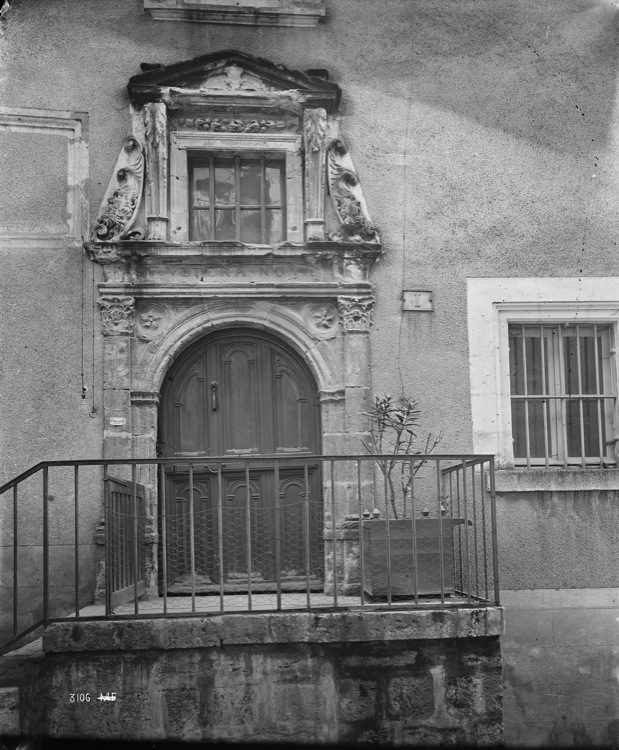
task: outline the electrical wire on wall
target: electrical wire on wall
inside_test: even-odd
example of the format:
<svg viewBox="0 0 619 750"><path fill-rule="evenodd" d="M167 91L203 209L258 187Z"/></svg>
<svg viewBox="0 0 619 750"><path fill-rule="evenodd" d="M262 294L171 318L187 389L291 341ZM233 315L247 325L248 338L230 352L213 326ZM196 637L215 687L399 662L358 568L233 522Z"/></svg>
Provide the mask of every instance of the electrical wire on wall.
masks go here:
<svg viewBox="0 0 619 750"><path fill-rule="evenodd" d="M407 216L408 185L407 180L408 175L407 166L408 142L409 137L410 121L412 102L411 87L412 73L407 84L405 133L402 157L403 161L403 166L402 179L403 183L402 196L402 252L401 285L403 291L405 287L406 267ZM402 372L402 364L401 359L403 327L404 316L401 309L400 314L398 340L398 349L396 359L400 384L401 396L404 397L404 384Z"/></svg>

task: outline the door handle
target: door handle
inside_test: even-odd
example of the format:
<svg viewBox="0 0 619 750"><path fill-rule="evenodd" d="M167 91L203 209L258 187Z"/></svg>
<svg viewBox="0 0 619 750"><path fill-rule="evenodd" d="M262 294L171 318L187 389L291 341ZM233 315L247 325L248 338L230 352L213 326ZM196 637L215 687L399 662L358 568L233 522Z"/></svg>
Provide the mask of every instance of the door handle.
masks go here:
<svg viewBox="0 0 619 750"><path fill-rule="evenodd" d="M216 411L219 407L218 388L218 381L212 381L210 385L211 393L211 407L212 411Z"/></svg>

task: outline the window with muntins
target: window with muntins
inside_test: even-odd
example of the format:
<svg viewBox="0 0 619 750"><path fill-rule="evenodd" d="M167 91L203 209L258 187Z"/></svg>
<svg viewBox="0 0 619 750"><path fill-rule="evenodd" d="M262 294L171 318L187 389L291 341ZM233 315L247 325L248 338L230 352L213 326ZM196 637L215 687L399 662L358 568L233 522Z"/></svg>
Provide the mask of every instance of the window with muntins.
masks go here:
<svg viewBox="0 0 619 750"><path fill-rule="evenodd" d="M286 237L285 159L283 154L269 153L213 153L197 152L189 155L189 214L189 239L193 241L236 241L253 244L272 244L284 241Z"/></svg>
<svg viewBox="0 0 619 750"><path fill-rule="evenodd" d="M561 322L533 323L509 324L509 373L514 464L530 466L606 465L614 464L614 419L616 404L616 378L612 353L614 349L612 328L608 324Z"/></svg>

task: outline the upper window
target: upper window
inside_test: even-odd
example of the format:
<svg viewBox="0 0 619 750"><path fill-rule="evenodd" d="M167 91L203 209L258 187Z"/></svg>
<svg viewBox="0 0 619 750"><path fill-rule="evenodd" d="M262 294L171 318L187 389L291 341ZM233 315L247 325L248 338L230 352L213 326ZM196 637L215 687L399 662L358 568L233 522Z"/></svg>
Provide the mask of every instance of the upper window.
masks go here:
<svg viewBox="0 0 619 750"><path fill-rule="evenodd" d="M509 369L514 465L603 465L614 462L608 436L614 434L613 424L616 396L611 367L611 329L609 325L567 322L556 324L509 324Z"/></svg>
<svg viewBox="0 0 619 750"><path fill-rule="evenodd" d="M190 154L189 176L190 180L190 226L189 239L199 241L221 241L232 240L252 244L274 244L286 239L285 207L285 162L283 155L275 153L198 153Z"/></svg>

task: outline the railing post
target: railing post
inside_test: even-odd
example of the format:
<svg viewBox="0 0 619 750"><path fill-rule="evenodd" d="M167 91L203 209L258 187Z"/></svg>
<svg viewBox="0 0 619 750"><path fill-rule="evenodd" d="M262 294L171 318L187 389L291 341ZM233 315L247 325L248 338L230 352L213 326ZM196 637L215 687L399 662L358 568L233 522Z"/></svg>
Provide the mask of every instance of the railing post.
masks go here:
<svg viewBox="0 0 619 750"><path fill-rule="evenodd" d="M333 581L333 592L334 606L338 607L337 576L337 556L336 523L335 483L334 476L334 462L332 458L330 461L330 473L332 517L332 547L333 569L332 573Z"/></svg>
<svg viewBox="0 0 619 750"><path fill-rule="evenodd" d="M499 583L498 560L497 525L496 510L495 470L494 461L494 457L490 457L490 481L492 537L493 569L494 581L494 602L497 606L500 602Z"/></svg>
<svg viewBox="0 0 619 750"><path fill-rule="evenodd" d="M225 609L224 588L224 560L223 537L223 488L222 465L219 461L217 465L218 481L218 502L217 506L218 520L218 545L219 567L220 610L223 613Z"/></svg>
<svg viewBox="0 0 619 750"><path fill-rule="evenodd" d="M166 488L165 465L160 463L159 468L159 498L162 536L161 541L162 577L163 607L163 613L167 615L167 521L166 494Z"/></svg>
<svg viewBox="0 0 619 750"><path fill-rule="evenodd" d="M306 601L308 609L311 609L310 580L310 565L311 561L310 550L310 524L309 501L309 488L308 465L306 460L304 464L304 551L306 582Z"/></svg>
<svg viewBox="0 0 619 750"><path fill-rule="evenodd" d="M384 483L385 513L385 532L386 554L387 602L390 607L392 603L392 592L391 569L391 548L390 525L389 502L388 469L387 460L385 458L383 463Z"/></svg>
<svg viewBox="0 0 619 750"><path fill-rule="evenodd" d="M48 467L44 465L42 474L43 482L43 618L44 624L47 624L49 612L48 613L49 601L49 498L48 494L49 488L49 482Z"/></svg>
<svg viewBox="0 0 619 750"><path fill-rule="evenodd" d="M249 462L245 461L245 468L246 492L246 542L248 586L248 609L252 612L252 558L251 531L251 492L250 485Z"/></svg>
<svg viewBox="0 0 619 750"><path fill-rule="evenodd" d="M357 473L357 497L359 524L359 560L360 582L360 602L361 606L365 606L365 575L364 564L365 560L364 541L363 515L361 489L361 462L358 458L356 461Z"/></svg>
<svg viewBox="0 0 619 750"><path fill-rule="evenodd" d="M17 637L18 623L18 484L13 485L13 637Z"/></svg>
<svg viewBox="0 0 619 750"><path fill-rule="evenodd" d="M138 581L139 577L139 557L138 542L139 544L138 519L137 490L136 480L137 478L136 464L133 462L131 471L132 475L132 485L133 525L133 557L134 579L134 613L137 615L139 611L138 599L139 593Z"/></svg>
<svg viewBox="0 0 619 750"><path fill-rule="evenodd" d="M437 515L437 520L439 556L440 586L440 592L441 604L444 605L445 601L444 556L443 523L441 489L440 460L436 458L435 463L436 478L437 494L437 504L438 508Z"/></svg>
<svg viewBox="0 0 619 750"><path fill-rule="evenodd" d="M281 569L281 508L280 485L279 462L277 459L274 464L274 471L275 515L274 523L275 531L275 565L276 587L277 609L278 611L282 609Z"/></svg>
<svg viewBox="0 0 619 750"><path fill-rule="evenodd" d="M410 483L411 505L411 517L412 539L413 575L413 588L415 604L418 604L418 556L417 547L415 507L414 482L414 459L410 459Z"/></svg>
<svg viewBox="0 0 619 750"><path fill-rule="evenodd" d="M462 498L464 509L464 527L465 525L464 534L466 567L467 596L468 603L471 604L471 585L470 562L469 540L468 525L469 521L468 514L468 498L466 486L466 460L462 458L462 465L460 470L462 474Z"/></svg>
<svg viewBox="0 0 619 750"><path fill-rule="evenodd" d="M75 612L75 617L78 618L80 606L79 605L79 467L76 463L74 467L74 490L75 508L74 521L75 527L74 531L75 543Z"/></svg>
<svg viewBox="0 0 619 750"><path fill-rule="evenodd" d="M105 576L105 611L106 617L110 617L112 608L111 603L111 558L110 549L111 527L111 507L109 483L108 470L108 465L104 464L104 533L105 543L104 554Z"/></svg>
<svg viewBox="0 0 619 750"><path fill-rule="evenodd" d="M189 507L190 545L190 555L191 577L191 590L192 612L195 612L195 599L196 595L195 588L195 542L194 519L194 496L193 473L193 464L190 460L189 465Z"/></svg>

